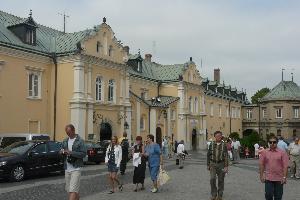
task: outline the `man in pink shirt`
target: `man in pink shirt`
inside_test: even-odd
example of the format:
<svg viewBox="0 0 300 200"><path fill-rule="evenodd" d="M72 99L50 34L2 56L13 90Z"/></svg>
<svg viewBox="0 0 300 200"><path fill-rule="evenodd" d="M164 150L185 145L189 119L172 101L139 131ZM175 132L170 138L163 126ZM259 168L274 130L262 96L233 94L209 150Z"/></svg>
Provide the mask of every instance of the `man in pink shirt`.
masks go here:
<svg viewBox="0 0 300 200"><path fill-rule="evenodd" d="M260 160L259 158L260 168L260 179L262 183L265 183L265 199L268 200L280 200L282 199L283 191L283 184L286 184L286 180L288 169L288 156L286 152L278 148L277 147L278 140L276 136L271 136L269 140L270 148L265 150L261 155Z"/></svg>

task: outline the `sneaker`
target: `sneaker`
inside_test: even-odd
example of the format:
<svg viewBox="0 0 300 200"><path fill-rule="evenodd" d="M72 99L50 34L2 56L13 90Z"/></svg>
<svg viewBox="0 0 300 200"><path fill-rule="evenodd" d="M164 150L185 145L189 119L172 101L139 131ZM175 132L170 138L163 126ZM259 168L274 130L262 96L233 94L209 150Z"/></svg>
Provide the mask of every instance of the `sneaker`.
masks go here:
<svg viewBox="0 0 300 200"><path fill-rule="evenodd" d="M158 189L156 188L154 188L150 191L153 193L157 193Z"/></svg>
<svg viewBox="0 0 300 200"><path fill-rule="evenodd" d="M294 178L296 176L292 175L291 174L290 178Z"/></svg>
<svg viewBox="0 0 300 200"><path fill-rule="evenodd" d="M296 179L300 179L300 177L299 176L295 176Z"/></svg>

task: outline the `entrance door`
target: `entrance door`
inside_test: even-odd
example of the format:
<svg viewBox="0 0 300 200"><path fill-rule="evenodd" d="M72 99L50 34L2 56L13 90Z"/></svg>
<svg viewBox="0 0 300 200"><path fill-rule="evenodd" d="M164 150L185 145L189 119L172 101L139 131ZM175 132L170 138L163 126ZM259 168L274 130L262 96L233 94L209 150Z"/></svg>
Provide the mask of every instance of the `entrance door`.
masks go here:
<svg viewBox="0 0 300 200"><path fill-rule="evenodd" d="M162 134L161 129L162 128L158 127L156 129L156 143L160 145L161 148L162 145Z"/></svg>
<svg viewBox="0 0 300 200"><path fill-rule="evenodd" d="M112 129L110 124L108 123L101 123L100 128L100 141L107 140L111 140L112 136Z"/></svg>
<svg viewBox="0 0 300 200"><path fill-rule="evenodd" d="M193 129L192 132L192 149L195 150L197 149L197 136L196 129Z"/></svg>

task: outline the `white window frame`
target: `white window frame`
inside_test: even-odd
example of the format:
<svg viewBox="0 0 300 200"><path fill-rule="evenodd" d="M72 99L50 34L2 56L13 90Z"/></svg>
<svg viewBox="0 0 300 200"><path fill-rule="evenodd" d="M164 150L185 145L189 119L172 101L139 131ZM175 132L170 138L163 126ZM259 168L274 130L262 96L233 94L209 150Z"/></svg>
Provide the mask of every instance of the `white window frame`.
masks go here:
<svg viewBox="0 0 300 200"><path fill-rule="evenodd" d="M116 93L116 87L115 80L113 79L109 79L108 84L108 102L114 103L116 100L116 95L115 97Z"/></svg>
<svg viewBox="0 0 300 200"><path fill-rule="evenodd" d="M283 118L282 108L283 109L282 107L278 107L277 106L276 111L275 115L276 113L276 118L279 119Z"/></svg>
<svg viewBox="0 0 300 200"><path fill-rule="evenodd" d="M210 103L210 116L214 116L214 104L212 103Z"/></svg>
<svg viewBox="0 0 300 200"><path fill-rule="evenodd" d="M101 76L97 76L95 82L95 101L98 102L102 102L104 99L104 92L103 88L105 87L103 87L104 83L103 78ZM99 82L100 79L100 84Z"/></svg>
<svg viewBox="0 0 300 200"><path fill-rule="evenodd" d="M219 104L219 117L222 117L222 104Z"/></svg>
<svg viewBox="0 0 300 200"><path fill-rule="evenodd" d="M252 119L253 117L253 110L251 109L247 109L246 112L246 118L248 119Z"/></svg>
<svg viewBox="0 0 300 200"><path fill-rule="evenodd" d="M267 116L267 112L266 108L262 108L262 118L266 118Z"/></svg>
<svg viewBox="0 0 300 200"><path fill-rule="evenodd" d="M28 98L31 99L41 99L41 87L42 73L39 71L28 71L28 82L27 80L28 86ZM31 79L31 75L35 77L34 79ZM34 81L36 80L37 82ZM38 79L35 79L36 78Z"/></svg>
<svg viewBox="0 0 300 200"><path fill-rule="evenodd" d="M298 119L299 117L299 107L295 107L294 106L293 111L294 118Z"/></svg>
<svg viewBox="0 0 300 200"><path fill-rule="evenodd" d="M35 43L34 42L34 31L31 29L27 29L26 34L26 43L31 44Z"/></svg>

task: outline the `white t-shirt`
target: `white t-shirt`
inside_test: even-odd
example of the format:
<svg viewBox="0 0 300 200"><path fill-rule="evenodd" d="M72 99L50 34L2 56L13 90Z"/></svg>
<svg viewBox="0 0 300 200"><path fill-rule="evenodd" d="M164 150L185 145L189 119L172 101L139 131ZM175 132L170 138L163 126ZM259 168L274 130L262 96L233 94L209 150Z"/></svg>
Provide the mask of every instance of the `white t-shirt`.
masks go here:
<svg viewBox="0 0 300 200"><path fill-rule="evenodd" d="M71 172L76 170L80 170L80 168L76 168L71 164L69 162L65 162L67 163L67 169L66 170L67 172ZM76 138L76 137L72 139L70 137L68 140L68 150L71 151L72 151L72 147Z"/></svg>
<svg viewBox="0 0 300 200"><path fill-rule="evenodd" d="M254 146L255 150L257 150L257 152L259 148L259 144L256 143Z"/></svg>
<svg viewBox="0 0 300 200"><path fill-rule="evenodd" d="M183 144L179 144L177 148L177 153L179 154L184 152L184 145Z"/></svg>
<svg viewBox="0 0 300 200"><path fill-rule="evenodd" d="M292 142L289 146L288 148L290 152L291 155L300 155L300 145L299 144L297 145L296 146L295 142Z"/></svg>
<svg viewBox="0 0 300 200"><path fill-rule="evenodd" d="M239 141L234 141L236 142L232 142L232 146L234 150L235 148L237 150L241 145Z"/></svg>

